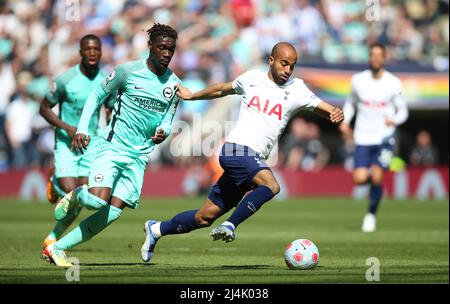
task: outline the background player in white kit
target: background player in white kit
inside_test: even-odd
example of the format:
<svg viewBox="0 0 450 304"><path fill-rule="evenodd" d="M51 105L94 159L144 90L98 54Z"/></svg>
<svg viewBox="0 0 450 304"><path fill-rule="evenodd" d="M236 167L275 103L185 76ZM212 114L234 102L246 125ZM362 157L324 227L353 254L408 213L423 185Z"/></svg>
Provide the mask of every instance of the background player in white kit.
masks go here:
<svg viewBox="0 0 450 304"><path fill-rule="evenodd" d="M233 94L243 95L238 123L227 138L218 160L225 172L211 190L207 200L199 210L191 210L180 213L170 220L161 222L150 220L145 223L146 238L141 249L142 260L147 261L151 259L157 241L162 235L186 233L198 228L210 226L216 219L234 207L237 207L228 220L213 230L210 235L216 240L232 241L235 237L234 230L242 222L253 214L266 202L279 193L280 187L271 170L264 162L287 124L292 113L299 109L314 111L326 117L333 123L340 123L343 119L343 113L340 109L320 100L306 87L301 79L289 79L297 62L297 52L291 44L282 42L274 45L269 61L270 69L268 73L252 70L236 78L233 82L216 84L194 94L180 85L177 94L183 100L211 99ZM252 191L243 198L246 192Z"/></svg>
<svg viewBox="0 0 450 304"><path fill-rule="evenodd" d="M397 126L405 122L408 116L408 109L402 94L402 88L401 81L391 73L384 69L386 54L385 48L382 44L374 43L370 47L369 69L354 75L351 81L351 93L343 107L345 118L340 127L341 132L346 133L351 132L350 123L357 109L357 115L354 128L354 138L356 146L354 163L353 178L355 184L363 184L370 183L369 203L369 210L363 220L362 231L367 232L372 232L376 230L376 211L382 196L382 190L384 170L388 168L393 152L395 141L394 134Z"/></svg>

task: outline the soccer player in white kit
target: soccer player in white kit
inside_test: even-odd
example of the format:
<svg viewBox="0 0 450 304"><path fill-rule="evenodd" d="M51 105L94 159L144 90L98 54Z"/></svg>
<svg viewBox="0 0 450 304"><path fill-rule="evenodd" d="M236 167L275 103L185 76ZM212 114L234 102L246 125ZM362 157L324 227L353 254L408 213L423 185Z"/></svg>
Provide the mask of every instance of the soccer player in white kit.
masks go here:
<svg viewBox="0 0 450 304"><path fill-rule="evenodd" d="M350 122L357 110L357 114L354 129L354 138L356 146L354 158L353 181L358 185L370 183L369 203L369 211L363 219L362 232L372 232L376 230L376 211L382 197L384 169L388 169L393 152L395 141L394 134L397 126L405 122L408 116L408 109L402 93L402 85L400 80L391 73L384 69L386 54L385 47L379 43L374 43L370 47L369 69L353 75L351 82L351 93L345 103L343 108L345 119L339 128L341 132L346 133L351 132Z"/></svg>
<svg viewBox="0 0 450 304"><path fill-rule="evenodd" d="M266 202L279 193L280 187L272 172L265 162L276 142L286 126L292 113L299 109L313 111L324 116L334 123L339 123L344 119L342 110L322 101L308 89L301 79L296 78L290 79L297 61L297 53L294 47L288 43L282 42L275 45L269 59L269 73L251 70L236 78L233 82L216 84L193 94L186 88L179 85L177 95L183 100L211 99L233 94L243 95L238 122L227 138L219 157L220 164L225 171L216 184L212 187L207 200L200 209L187 211L178 214L170 220L161 222L149 220L144 225L146 236L141 252L142 259L150 262L157 240L164 235L186 233L198 228L210 226L216 219L234 207L237 207L230 217L224 223L212 230L210 235L216 240L232 241L235 237L234 231L239 224L252 215ZM249 194L243 197L250 190Z"/></svg>

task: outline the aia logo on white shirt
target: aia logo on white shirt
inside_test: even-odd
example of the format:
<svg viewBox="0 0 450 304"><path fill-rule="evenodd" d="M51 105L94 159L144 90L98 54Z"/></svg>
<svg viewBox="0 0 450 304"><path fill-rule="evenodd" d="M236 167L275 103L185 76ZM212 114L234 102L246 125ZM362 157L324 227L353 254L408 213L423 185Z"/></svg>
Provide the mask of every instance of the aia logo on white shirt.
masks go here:
<svg viewBox="0 0 450 304"><path fill-rule="evenodd" d="M266 99L265 103L264 104L262 109L261 106L260 100L258 96L253 96L255 97L252 97L247 107L253 107L253 108L270 116L272 115L276 116L278 120L281 120L282 116L283 108L281 104L279 103L274 104L276 105L270 104L270 100Z"/></svg>
<svg viewBox="0 0 450 304"><path fill-rule="evenodd" d="M378 101L364 100L363 102L364 106L368 107L369 108L373 108L377 109L382 108L386 108L388 104L387 102L383 101Z"/></svg>

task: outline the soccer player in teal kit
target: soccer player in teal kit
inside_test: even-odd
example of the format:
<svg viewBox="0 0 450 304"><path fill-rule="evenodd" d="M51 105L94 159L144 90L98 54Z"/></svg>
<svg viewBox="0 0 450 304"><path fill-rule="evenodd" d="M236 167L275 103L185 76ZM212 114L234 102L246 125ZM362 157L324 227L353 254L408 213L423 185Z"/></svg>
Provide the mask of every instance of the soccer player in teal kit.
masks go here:
<svg viewBox="0 0 450 304"><path fill-rule="evenodd" d="M101 40L95 35L89 34L80 39L80 52L81 62L66 71L57 77L52 84L47 94L41 102L40 107L40 113L49 123L55 127L55 171L49 184L55 189L56 194L55 203L58 197L63 197L69 192L78 186L88 183L89 170L95 155L95 146L99 139L99 109L96 110L89 124L88 132L92 139L91 146L82 156L70 151L72 139L76 131L76 127L79 122L83 108L89 95L102 81L106 77L106 73L99 68L99 64L101 57ZM63 220L57 221L53 229L44 240L44 248L57 240L77 217L82 206L73 209ZM59 115L54 114L52 108L59 103ZM106 109L114 106L108 102ZM44 251L43 258L48 259Z"/></svg>
<svg viewBox="0 0 450 304"><path fill-rule="evenodd" d="M70 211L80 205L96 212L61 239L47 247L48 254L57 266L69 267L73 265L68 262L64 250L72 248L92 238L121 216L122 211L125 207L134 208L138 207L145 169L148 161L148 154L154 149L154 145L160 143L170 134L172 121L179 100L175 92L176 85L181 81L168 67L176 48L177 32L169 26L156 23L148 32L149 36L149 55L147 59L134 61L119 65L89 97L82 114L72 145L74 151L81 154L89 144L88 125L92 114L109 95L118 92L111 121L105 130L101 140L96 149L96 159L91 168L89 176L89 187L81 186L70 192L59 201L55 209L55 218L60 220L65 218Z"/></svg>

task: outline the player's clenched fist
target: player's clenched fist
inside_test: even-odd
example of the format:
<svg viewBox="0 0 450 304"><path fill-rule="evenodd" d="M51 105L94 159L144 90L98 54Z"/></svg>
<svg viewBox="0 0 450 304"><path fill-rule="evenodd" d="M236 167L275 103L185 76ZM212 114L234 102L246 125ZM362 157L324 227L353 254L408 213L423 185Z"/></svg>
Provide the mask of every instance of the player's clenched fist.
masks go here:
<svg viewBox="0 0 450 304"><path fill-rule="evenodd" d="M158 129L153 137L151 137L152 141L156 144L160 144L162 142L166 139L166 135L164 131L165 130L159 129L159 131Z"/></svg>
<svg viewBox="0 0 450 304"><path fill-rule="evenodd" d="M85 149L86 149L90 141L90 136L80 133L77 133L73 138L71 147L71 151L75 151L75 152L78 156L79 152L82 154L83 154Z"/></svg>
<svg viewBox="0 0 450 304"><path fill-rule="evenodd" d="M343 121L344 119L344 115L343 111L339 108L336 107L331 111L330 116L330 121L337 124Z"/></svg>

